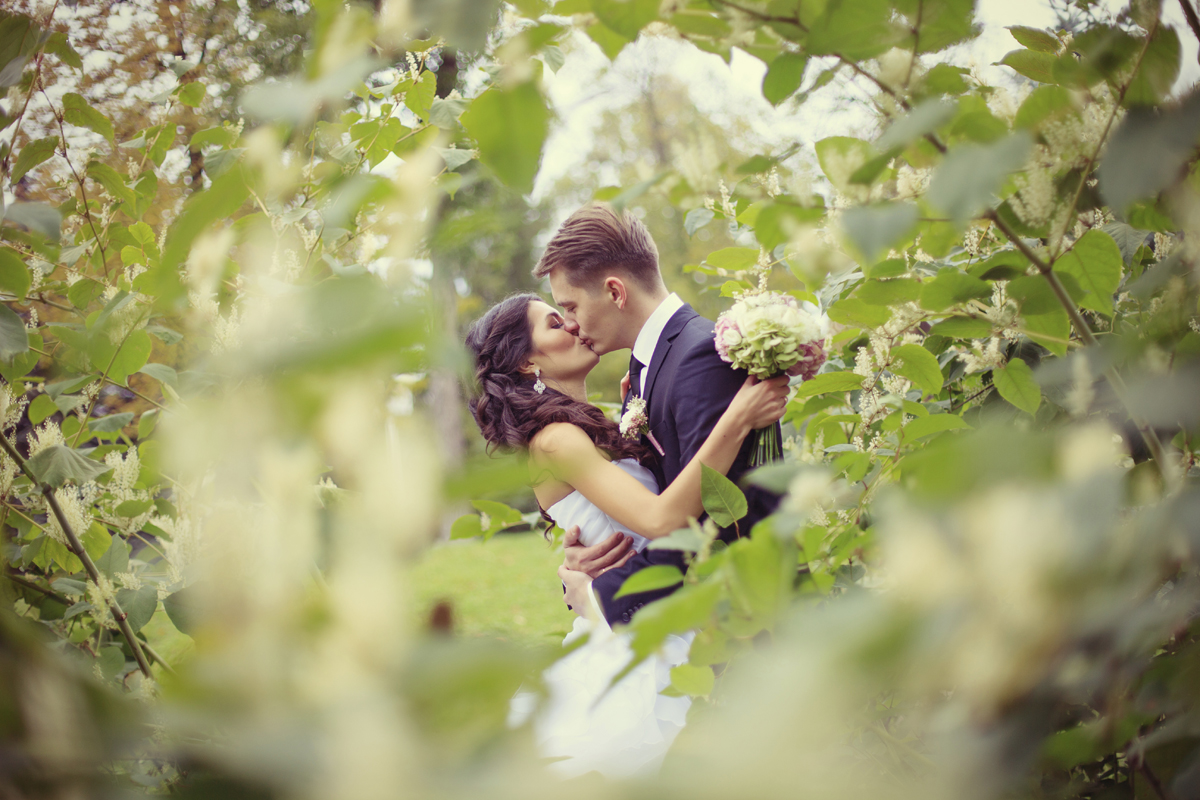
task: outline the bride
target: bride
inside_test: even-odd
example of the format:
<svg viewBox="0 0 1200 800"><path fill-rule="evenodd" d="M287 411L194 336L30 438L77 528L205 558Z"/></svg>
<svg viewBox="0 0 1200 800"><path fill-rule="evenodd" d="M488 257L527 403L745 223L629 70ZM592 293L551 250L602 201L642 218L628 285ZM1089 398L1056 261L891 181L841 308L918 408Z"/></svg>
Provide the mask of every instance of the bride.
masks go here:
<svg viewBox="0 0 1200 800"><path fill-rule="evenodd" d="M565 327L562 315L535 295L522 293L498 303L470 328L466 342L475 355L479 394L471 402L472 413L490 448L527 452L534 493L544 514L565 530L578 525L580 542L592 546L621 531L632 532L634 552L701 515L701 464L727 473L748 433L780 420L788 400L786 378L760 382L748 378L692 461L661 494L651 471L641 463L654 456L638 441L622 437L617 426L586 400L585 379L600 357ZM670 682L669 669L685 661L690 640L672 636L658 656L646 660L610 689L611 680L632 658L626 634L612 632L582 586L565 586L578 618L564 645L590 633L589 640L543 673L549 697L535 712L537 697L524 691L514 698L510 722L517 725L534 714L534 731L542 756L558 759L552 767L566 777L595 770L612 777L627 777L655 770L684 722L690 699L660 695Z"/></svg>

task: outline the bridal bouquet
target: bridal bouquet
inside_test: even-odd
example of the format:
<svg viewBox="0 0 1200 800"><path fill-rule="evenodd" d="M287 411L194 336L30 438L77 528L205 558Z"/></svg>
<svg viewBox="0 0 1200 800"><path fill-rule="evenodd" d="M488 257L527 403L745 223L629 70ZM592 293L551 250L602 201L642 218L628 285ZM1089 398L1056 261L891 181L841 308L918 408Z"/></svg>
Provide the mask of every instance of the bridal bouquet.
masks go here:
<svg viewBox="0 0 1200 800"><path fill-rule="evenodd" d="M780 375L799 376L806 380L813 377L826 359L824 345L829 321L813 304L806 302L802 305L793 297L776 292L753 291L737 295L734 305L719 316L715 326L715 344L720 357L735 368L744 369L759 379L766 379ZM772 426L759 431L755 452L750 465L756 467L778 458L781 453L777 427Z"/></svg>

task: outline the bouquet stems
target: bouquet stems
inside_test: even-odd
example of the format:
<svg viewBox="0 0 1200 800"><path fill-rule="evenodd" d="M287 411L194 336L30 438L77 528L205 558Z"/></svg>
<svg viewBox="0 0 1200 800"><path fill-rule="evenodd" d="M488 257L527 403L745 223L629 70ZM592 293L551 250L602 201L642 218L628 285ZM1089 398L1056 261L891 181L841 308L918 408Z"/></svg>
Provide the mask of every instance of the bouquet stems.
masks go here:
<svg viewBox="0 0 1200 800"><path fill-rule="evenodd" d="M756 468L780 459L782 455L778 428L773 425L756 431L756 441L753 453L750 460L750 468Z"/></svg>

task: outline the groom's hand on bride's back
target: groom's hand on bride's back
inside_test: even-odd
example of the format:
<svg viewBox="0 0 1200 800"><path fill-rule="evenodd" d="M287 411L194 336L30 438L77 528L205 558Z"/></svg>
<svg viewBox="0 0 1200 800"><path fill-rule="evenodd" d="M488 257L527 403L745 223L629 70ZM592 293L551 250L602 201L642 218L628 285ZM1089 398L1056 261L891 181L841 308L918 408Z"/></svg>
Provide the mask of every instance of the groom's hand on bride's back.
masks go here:
<svg viewBox="0 0 1200 800"><path fill-rule="evenodd" d="M608 570L622 565L635 554L632 538L619 532L614 534L604 541L593 546L585 546L579 542L580 531L578 526L572 526L566 533L564 539L564 566L569 570L586 573L593 579Z"/></svg>

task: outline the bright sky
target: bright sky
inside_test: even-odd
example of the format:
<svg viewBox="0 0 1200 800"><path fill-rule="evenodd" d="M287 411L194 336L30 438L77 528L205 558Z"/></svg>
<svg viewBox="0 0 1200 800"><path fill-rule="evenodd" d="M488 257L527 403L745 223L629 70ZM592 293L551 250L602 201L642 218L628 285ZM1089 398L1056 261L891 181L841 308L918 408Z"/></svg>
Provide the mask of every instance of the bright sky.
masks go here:
<svg viewBox="0 0 1200 800"><path fill-rule="evenodd" d="M766 67L762 62L736 49L728 66L720 57L666 38L643 37L611 63L585 34L576 32L569 43L566 64L555 74L545 72L548 90L560 118L546 146L542 168L534 188L534 199L541 199L564 174L586 168L583 163L592 146L594 126L604 110L627 104L636 93L636 77L649 73L671 75L686 85L696 106L715 119L741 117L765 140L776 143L780 150L797 141L808 144L827 136L852 132L869 133L870 117L860 108L837 101L842 92L826 90L797 109L787 107L773 108L761 96L760 86ZM1045 28L1055 24L1055 16L1047 3L1036 0L979 0L977 17L984 29L979 38L953 51L949 60L964 66L975 63L993 85L1013 85L1018 80L1010 69L990 66L1019 46L1005 27L1015 25ZM1182 43L1182 69L1175 91L1180 92L1200 79L1196 39L1187 27L1178 2L1163 2L1163 20L1175 27ZM1123 8L1126 3L1103 0L1114 8Z"/></svg>

